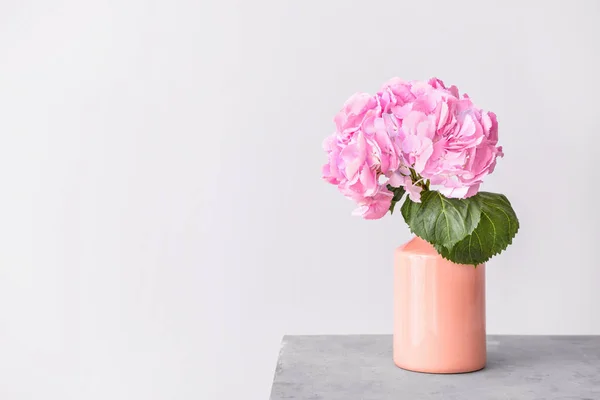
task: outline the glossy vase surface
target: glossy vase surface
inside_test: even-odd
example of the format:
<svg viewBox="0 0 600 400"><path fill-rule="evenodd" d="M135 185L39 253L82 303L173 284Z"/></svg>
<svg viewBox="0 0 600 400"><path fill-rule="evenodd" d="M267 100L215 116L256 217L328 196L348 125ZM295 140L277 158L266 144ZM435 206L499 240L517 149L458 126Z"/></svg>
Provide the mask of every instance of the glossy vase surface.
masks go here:
<svg viewBox="0 0 600 400"><path fill-rule="evenodd" d="M475 371L484 368L486 361L485 290L485 265L473 266L455 264L442 258L430 244L417 236L404 245L397 248L394 257L394 312L393 359L397 366L408 370L431 373L461 373Z"/></svg>

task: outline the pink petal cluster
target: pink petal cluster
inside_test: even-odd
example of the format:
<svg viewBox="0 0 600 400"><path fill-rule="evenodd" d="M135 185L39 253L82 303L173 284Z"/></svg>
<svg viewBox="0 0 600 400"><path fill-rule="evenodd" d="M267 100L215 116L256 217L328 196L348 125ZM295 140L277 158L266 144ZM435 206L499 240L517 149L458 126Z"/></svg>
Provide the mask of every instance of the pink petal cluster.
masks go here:
<svg viewBox="0 0 600 400"><path fill-rule="evenodd" d="M328 155L328 163L323 166L323 179L337 186L343 194L357 202L359 207L354 213L368 219L378 219L387 213L393 195L385 186L404 187L412 201L420 201L421 187L411 179L409 168L448 197L465 198L476 194L484 177L493 171L498 156L502 156L502 149L498 146L498 128L495 114L478 109L466 94L460 95L456 86L446 87L440 79L432 78L427 82L413 81L407 82L395 77L385 84L375 96L359 93L352 96L335 118L336 131L324 141L324 148Z"/></svg>
<svg viewBox="0 0 600 400"><path fill-rule="evenodd" d="M323 146L328 155L328 163L323 166L323 176L328 182L338 185L339 190L346 196L356 201L360 207L354 213L368 219L379 219L388 211L393 195L379 180L380 175L388 175L400 168L400 144L395 133L389 133L382 117L382 109L379 97L361 93L357 93L348 100L341 111L335 116L336 132L325 140Z"/></svg>

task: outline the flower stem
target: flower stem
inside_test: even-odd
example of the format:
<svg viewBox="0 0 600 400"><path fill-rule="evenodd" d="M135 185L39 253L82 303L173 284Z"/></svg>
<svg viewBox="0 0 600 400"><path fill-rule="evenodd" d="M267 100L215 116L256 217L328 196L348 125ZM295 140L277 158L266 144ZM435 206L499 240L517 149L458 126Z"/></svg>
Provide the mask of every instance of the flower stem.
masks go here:
<svg viewBox="0 0 600 400"><path fill-rule="evenodd" d="M413 170L415 169L410 168L411 180L412 178L413 184L417 182L419 179L419 175Z"/></svg>
<svg viewBox="0 0 600 400"><path fill-rule="evenodd" d="M429 184L430 184L429 180L426 180L419 175L415 170L411 168L409 169L410 171L411 177L413 184L420 186L425 190L429 190Z"/></svg>

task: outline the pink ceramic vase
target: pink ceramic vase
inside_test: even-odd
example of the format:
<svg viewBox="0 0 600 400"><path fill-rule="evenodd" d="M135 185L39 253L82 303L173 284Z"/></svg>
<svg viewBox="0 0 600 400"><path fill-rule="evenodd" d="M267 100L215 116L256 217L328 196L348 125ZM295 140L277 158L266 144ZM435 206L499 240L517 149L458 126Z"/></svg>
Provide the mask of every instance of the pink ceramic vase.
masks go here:
<svg viewBox="0 0 600 400"><path fill-rule="evenodd" d="M408 370L431 373L459 373L470 372L482 369L486 362L485 293L485 265L473 266L455 264L442 258L430 244L417 236L404 245L396 249L394 271L394 314L393 359L397 366Z"/></svg>

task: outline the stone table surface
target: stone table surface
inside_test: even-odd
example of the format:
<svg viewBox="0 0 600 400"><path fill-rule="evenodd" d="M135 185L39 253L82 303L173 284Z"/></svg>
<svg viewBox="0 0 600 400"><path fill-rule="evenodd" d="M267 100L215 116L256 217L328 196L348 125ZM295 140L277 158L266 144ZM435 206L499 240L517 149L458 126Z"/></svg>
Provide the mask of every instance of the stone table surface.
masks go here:
<svg viewBox="0 0 600 400"><path fill-rule="evenodd" d="M444 375L427 374L405 371L395 366L392 360L392 335L323 335L319 336L284 336L282 343L271 394L271 400L293 399L312 400L379 400L383 399L404 400L436 399L453 400L600 400L600 336L487 336L488 358L486 368L475 373Z"/></svg>

